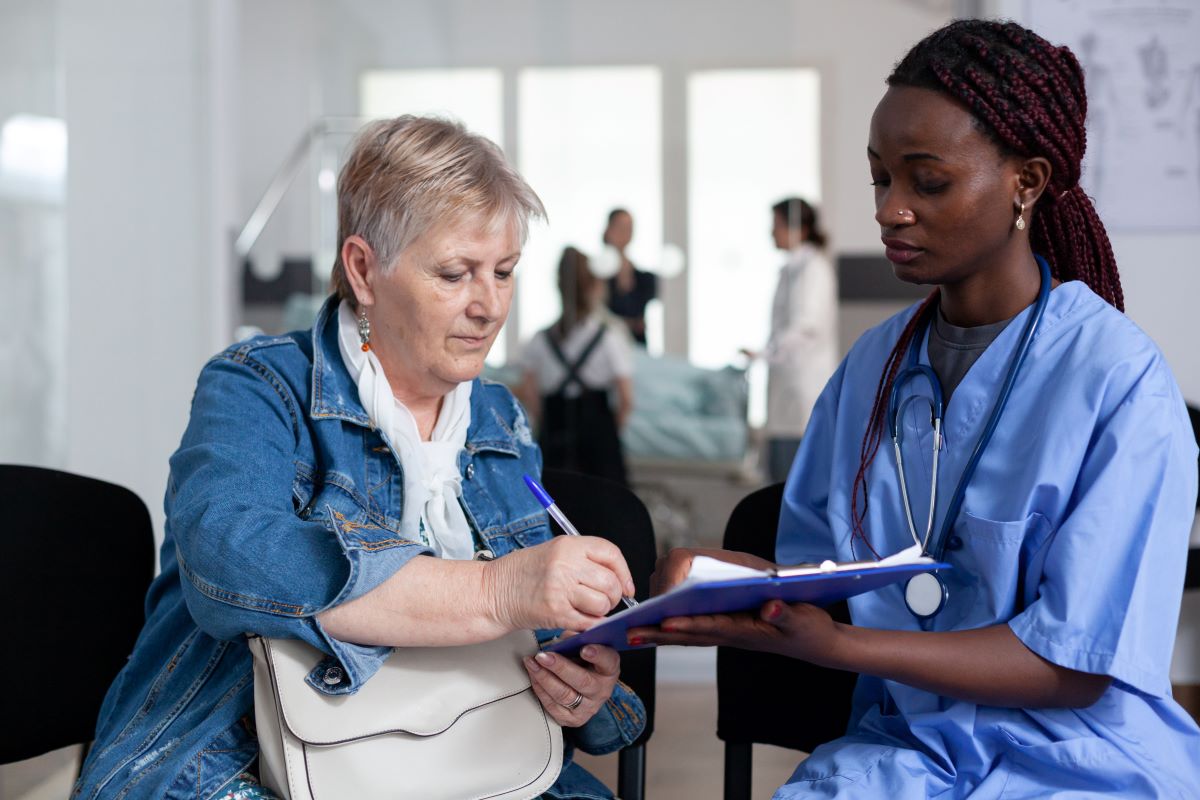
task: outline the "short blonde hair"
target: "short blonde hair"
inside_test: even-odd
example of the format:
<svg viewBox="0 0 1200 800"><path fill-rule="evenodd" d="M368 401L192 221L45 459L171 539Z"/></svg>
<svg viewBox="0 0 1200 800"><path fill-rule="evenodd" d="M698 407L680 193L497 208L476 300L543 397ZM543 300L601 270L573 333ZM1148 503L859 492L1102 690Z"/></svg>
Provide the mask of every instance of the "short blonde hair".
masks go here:
<svg viewBox="0 0 1200 800"><path fill-rule="evenodd" d="M477 219L488 225L517 224L521 243L526 239L530 217L545 219L545 210L538 196L509 164L502 151L490 139L468 132L460 123L436 118L408 115L371 122L357 135L338 180L338 248L331 278L333 292L357 306L340 254L347 237L359 235L371 246L384 272L393 269L401 252L423 234L438 225Z"/></svg>

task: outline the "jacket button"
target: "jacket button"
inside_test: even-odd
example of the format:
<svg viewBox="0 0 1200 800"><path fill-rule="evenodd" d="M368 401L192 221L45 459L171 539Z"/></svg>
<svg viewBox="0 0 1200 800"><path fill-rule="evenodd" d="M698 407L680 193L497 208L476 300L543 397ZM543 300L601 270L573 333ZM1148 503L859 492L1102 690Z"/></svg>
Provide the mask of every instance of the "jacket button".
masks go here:
<svg viewBox="0 0 1200 800"><path fill-rule="evenodd" d="M473 462L472 462L467 465L466 472L466 477L468 480L473 479L474 474L475 470Z"/></svg>
<svg viewBox="0 0 1200 800"><path fill-rule="evenodd" d="M331 686L336 685L342 682L344 676L343 671L340 667L333 666L325 670L322 680L326 684Z"/></svg>

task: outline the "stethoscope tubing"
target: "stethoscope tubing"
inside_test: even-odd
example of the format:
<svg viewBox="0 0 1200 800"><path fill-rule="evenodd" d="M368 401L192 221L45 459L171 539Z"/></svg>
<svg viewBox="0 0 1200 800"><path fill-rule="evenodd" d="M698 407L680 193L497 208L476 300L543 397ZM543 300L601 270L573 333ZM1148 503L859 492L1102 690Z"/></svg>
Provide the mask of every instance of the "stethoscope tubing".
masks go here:
<svg viewBox="0 0 1200 800"><path fill-rule="evenodd" d="M935 511L943 406L943 391L935 372L929 366L916 363L918 351L929 323L924 324L909 353L909 367L896 378L889 401L889 425L895 447L900 486L910 532L916 541L917 537L907 490L900 445L902 437L898 419L913 397L900 404L899 392L906 383L917 377L925 377L934 396L930 403L933 414L934 444L930 514L925 540L922 544L923 550L939 562L943 559L950 532L961 508L967 487L980 460L995 431L1040 324L1048 301L1052 280L1049 265L1042 256L1035 254L1041 276L1041 283L1035 305L1023 332L999 395L983 431L978 439L949 504L946 515L930 552L928 546Z"/></svg>
<svg viewBox="0 0 1200 800"><path fill-rule="evenodd" d="M914 542L922 548L922 552L926 551L933 526L935 515L938 484L936 477L938 473L938 463L941 446L941 416L934 411L934 403L930 403L931 421L933 428L933 459L932 474L936 478L931 481L929 509L924 537L918 538L910 502L905 473L901 465L898 471L900 487L907 523ZM902 444L902 428L898 428L893 436L893 442L897 464L902 465L903 459L901 450ZM914 394L901 403L897 411L897 417L902 417L910 403L921 398ZM930 384L939 393L941 388L935 384Z"/></svg>

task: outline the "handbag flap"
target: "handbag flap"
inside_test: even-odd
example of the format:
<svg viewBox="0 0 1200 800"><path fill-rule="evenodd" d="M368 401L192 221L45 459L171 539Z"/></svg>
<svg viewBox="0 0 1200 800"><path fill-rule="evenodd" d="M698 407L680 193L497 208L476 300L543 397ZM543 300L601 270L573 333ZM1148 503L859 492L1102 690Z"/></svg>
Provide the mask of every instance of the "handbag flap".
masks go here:
<svg viewBox="0 0 1200 800"><path fill-rule="evenodd" d="M309 745L331 745L386 733L405 733L418 736L432 736L448 729L465 714L484 705L531 690L530 680L520 659L537 651L536 641L531 631L519 630L492 641L464 646L396 648L376 674L353 695L326 695L306 683L306 677L325 656L307 643L292 639L263 639L264 651L279 699L283 720L294 736Z"/></svg>

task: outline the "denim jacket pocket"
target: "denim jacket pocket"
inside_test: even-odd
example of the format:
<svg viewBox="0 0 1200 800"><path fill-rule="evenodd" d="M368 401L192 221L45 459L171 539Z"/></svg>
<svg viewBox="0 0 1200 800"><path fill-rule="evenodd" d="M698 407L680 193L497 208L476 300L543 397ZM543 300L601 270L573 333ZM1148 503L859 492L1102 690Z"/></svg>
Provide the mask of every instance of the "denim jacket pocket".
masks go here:
<svg viewBox="0 0 1200 800"><path fill-rule="evenodd" d="M388 525L386 519L379 514L371 512L364 498L359 499L359 493L345 477L337 472L326 475L326 481L305 504L298 513L320 520L334 533L338 536L344 548L371 552L400 546L424 544L405 537L398 530ZM301 483L299 496L303 496L303 487Z"/></svg>

